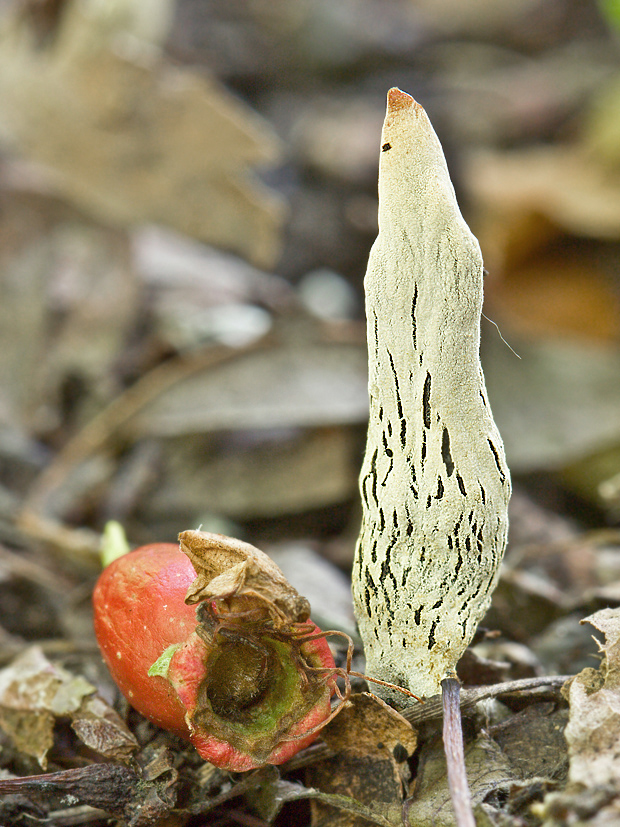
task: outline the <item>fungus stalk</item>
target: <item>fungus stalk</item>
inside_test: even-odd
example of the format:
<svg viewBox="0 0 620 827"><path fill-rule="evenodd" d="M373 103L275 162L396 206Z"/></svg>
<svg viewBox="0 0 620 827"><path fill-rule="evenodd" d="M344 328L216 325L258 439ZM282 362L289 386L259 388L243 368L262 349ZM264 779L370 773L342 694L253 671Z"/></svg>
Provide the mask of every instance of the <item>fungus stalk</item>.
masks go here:
<svg viewBox="0 0 620 827"><path fill-rule="evenodd" d="M365 647L368 674L426 697L440 693L442 680L455 677L455 667L489 605L506 542L510 480L500 436L491 415L479 355L483 268L479 245L461 216L441 146L423 108L404 92L393 88L388 94L387 113L382 133L379 175L379 233L371 251L365 282L368 335L370 418L365 458L360 480L363 516L353 573L353 589L357 619ZM378 692L402 704L402 697L379 687Z"/></svg>

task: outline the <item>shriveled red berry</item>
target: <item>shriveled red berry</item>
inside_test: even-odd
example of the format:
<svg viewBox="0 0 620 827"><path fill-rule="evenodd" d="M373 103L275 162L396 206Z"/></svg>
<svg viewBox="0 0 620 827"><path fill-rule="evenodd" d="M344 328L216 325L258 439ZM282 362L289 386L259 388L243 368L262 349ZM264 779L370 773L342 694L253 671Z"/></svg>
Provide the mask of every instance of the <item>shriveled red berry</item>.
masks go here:
<svg viewBox="0 0 620 827"><path fill-rule="evenodd" d="M152 722L191 740L202 757L221 767L238 772L271 763L282 763L315 739L322 724L330 717L330 698L335 685L333 657L325 640L312 622L276 619L264 611L264 599L236 591L191 605L184 602L190 586L196 581L196 572L187 556L174 544L152 544L115 559L101 574L93 595L95 631L104 658L118 686L131 705ZM196 532L183 533L199 537L201 544L213 542L219 549L228 538ZM246 544L231 540L235 551Z"/></svg>

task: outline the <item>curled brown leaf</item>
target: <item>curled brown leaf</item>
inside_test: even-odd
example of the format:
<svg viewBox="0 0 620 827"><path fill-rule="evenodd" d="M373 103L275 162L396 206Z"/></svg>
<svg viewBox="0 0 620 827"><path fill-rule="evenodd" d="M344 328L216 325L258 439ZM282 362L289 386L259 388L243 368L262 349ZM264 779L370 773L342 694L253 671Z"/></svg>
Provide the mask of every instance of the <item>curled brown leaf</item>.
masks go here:
<svg viewBox="0 0 620 827"><path fill-rule="evenodd" d="M229 612L246 612L249 604L261 613L263 618L269 618L276 625L304 622L310 616L310 604L289 583L280 569L266 554L248 543L222 535L192 530L181 532L179 538L181 551L187 555L197 573L197 577L188 590L186 601L189 605L211 600L219 600Z"/></svg>

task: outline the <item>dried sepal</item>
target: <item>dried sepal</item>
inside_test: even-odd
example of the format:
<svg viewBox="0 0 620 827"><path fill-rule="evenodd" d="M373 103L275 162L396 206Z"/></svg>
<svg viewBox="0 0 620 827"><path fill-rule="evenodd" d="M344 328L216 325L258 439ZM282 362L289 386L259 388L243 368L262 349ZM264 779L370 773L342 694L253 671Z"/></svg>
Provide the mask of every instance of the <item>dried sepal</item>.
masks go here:
<svg viewBox="0 0 620 827"><path fill-rule="evenodd" d="M181 551L189 558L198 576L187 591L186 602L190 605L213 600L218 601L218 612L234 614L252 612L256 620L268 618L277 626L289 623L305 622L310 616L310 603L296 591L286 579L277 565L263 552L248 543L223 535L191 530L180 533L179 538Z"/></svg>

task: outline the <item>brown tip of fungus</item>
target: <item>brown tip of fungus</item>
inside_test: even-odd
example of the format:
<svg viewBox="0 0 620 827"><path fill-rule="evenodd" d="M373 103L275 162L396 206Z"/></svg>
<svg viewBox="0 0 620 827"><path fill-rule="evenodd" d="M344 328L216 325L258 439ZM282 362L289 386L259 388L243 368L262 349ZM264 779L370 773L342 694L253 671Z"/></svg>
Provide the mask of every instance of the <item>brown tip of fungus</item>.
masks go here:
<svg viewBox="0 0 620 827"><path fill-rule="evenodd" d="M388 93L387 104L388 112L394 112L398 110L410 108L412 106L417 109L422 107L415 101L413 97L396 87L392 87Z"/></svg>

